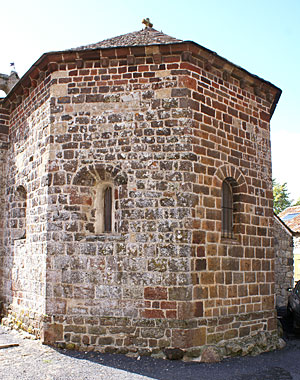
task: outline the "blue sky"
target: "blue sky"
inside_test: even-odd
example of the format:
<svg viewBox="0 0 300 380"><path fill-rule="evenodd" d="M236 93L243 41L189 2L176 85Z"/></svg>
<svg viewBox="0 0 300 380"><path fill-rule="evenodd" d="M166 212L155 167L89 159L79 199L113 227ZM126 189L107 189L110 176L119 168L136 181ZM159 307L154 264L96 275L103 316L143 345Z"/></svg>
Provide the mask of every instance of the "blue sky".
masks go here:
<svg viewBox="0 0 300 380"><path fill-rule="evenodd" d="M17 72L21 77L44 52L61 50L92 43L111 37L142 29L141 20L146 17L150 18L155 28L175 37L185 40L192 40L216 52L227 59L249 71L271 82L282 89L283 93L271 121L272 139L273 175L279 182L287 182L292 198L296 199L300 198L300 176L298 172L300 141L299 100L300 76L298 72L300 65L300 0L205 0L150 0L114 0L110 1L94 0L50 0L16 0L1 2L1 26L0 73L10 73L10 62L15 62Z"/></svg>

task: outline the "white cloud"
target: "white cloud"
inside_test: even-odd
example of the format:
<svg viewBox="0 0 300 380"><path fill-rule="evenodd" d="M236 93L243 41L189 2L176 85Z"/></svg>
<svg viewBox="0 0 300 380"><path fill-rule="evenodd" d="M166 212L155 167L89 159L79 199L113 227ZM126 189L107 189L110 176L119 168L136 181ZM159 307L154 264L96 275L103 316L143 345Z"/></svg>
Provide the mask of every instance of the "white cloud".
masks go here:
<svg viewBox="0 0 300 380"><path fill-rule="evenodd" d="M300 197L300 169L299 165L300 163L300 132L292 132L281 130L271 132L272 161L273 176L280 183L287 182L287 187L291 195L291 199L298 200Z"/></svg>

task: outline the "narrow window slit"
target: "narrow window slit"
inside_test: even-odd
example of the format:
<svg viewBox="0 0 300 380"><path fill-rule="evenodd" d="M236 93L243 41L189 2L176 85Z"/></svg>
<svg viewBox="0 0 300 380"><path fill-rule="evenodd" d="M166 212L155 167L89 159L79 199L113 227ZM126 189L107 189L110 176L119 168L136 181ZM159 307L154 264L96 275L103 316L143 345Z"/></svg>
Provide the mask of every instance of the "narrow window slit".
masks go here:
<svg viewBox="0 0 300 380"><path fill-rule="evenodd" d="M104 192L104 232L112 232L112 189L111 187L107 187Z"/></svg>
<svg viewBox="0 0 300 380"><path fill-rule="evenodd" d="M232 188L230 184L225 180L222 185L222 236L226 238L232 238L234 237L233 230L233 199Z"/></svg>

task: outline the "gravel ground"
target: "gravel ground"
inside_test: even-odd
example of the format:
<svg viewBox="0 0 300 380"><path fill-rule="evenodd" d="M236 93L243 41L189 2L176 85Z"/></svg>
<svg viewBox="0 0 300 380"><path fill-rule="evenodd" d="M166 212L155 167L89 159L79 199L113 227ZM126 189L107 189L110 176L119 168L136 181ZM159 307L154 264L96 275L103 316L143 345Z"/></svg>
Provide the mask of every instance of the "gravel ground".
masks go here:
<svg viewBox="0 0 300 380"><path fill-rule="evenodd" d="M0 380L140 380L154 379L159 380L300 380L300 338L293 335L289 336L287 346L284 350L263 354L256 357L250 357L236 358L213 364L195 363L185 363L181 361L171 361L146 357L136 358L131 358L124 355L117 355L58 350L42 345L40 341L29 339L26 335L0 327L0 343L15 343L20 345L0 349Z"/></svg>
<svg viewBox="0 0 300 380"><path fill-rule="evenodd" d="M42 345L40 341L29 339L27 335L23 334L19 334L13 331L7 333L13 343L19 342L19 346L8 347L0 350L0 379L3 380L100 380L106 380L110 379L115 380L145 380L150 378L105 365L104 360L98 353L93 358L92 354L87 355L83 353L71 352L69 356L67 351L54 349L50 347Z"/></svg>

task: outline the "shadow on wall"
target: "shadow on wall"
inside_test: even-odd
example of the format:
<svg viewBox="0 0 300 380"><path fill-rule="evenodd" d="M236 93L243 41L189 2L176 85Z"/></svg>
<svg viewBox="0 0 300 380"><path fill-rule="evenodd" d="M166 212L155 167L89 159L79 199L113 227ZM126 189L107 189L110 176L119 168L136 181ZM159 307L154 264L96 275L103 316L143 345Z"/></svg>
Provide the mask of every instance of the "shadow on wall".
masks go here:
<svg viewBox="0 0 300 380"><path fill-rule="evenodd" d="M1 322L1 321L4 315L3 306L3 301L0 300L0 324Z"/></svg>

